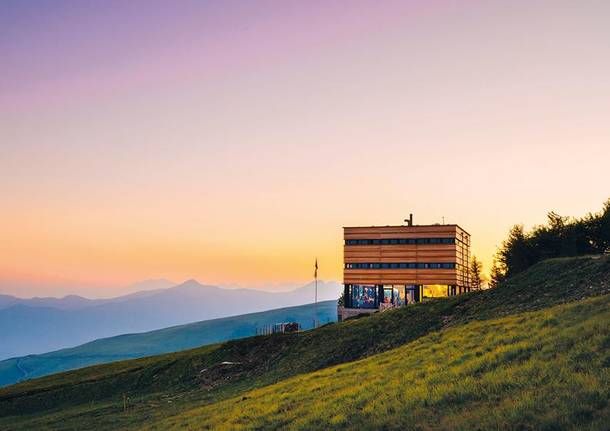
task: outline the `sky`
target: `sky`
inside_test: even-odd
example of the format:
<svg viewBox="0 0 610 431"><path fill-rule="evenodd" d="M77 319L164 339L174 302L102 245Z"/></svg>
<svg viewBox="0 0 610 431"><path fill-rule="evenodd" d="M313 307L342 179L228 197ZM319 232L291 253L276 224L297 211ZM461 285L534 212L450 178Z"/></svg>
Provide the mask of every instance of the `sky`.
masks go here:
<svg viewBox="0 0 610 431"><path fill-rule="evenodd" d="M342 226L399 224L412 212L416 223L457 223L472 234L473 252L489 268L493 253L513 224L542 224L548 210L577 217L599 209L610 196L610 2L604 1L231 1L0 1L0 292L22 296L58 296L71 293L92 297L113 296L141 279L198 279L201 283L249 287L297 285L312 280L314 259L318 257L320 278L342 280Z"/></svg>

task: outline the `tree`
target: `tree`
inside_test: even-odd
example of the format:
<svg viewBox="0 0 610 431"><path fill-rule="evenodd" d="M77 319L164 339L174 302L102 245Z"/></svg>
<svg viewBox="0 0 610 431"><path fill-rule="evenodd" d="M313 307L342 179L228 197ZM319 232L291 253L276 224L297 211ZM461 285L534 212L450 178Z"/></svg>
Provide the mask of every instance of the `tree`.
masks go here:
<svg viewBox="0 0 610 431"><path fill-rule="evenodd" d="M470 265L470 276L471 288L474 290L481 290L482 286L482 274L483 266L480 260L479 260L473 255Z"/></svg>
<svg viewBox="0 0 610 431"><path fill-rule="evenodd" d="M586 223L590 236L589 241L597 253L610 253L610 198L604 204L602 212L594 215L590 214L584 223Z"/></svg>
<svg viewBox="0 0 610 431"><path fill-rule="evenodd" d="M341 307L345 305L345 296L344 292L341 292L341 294L339 298L338 297L338 301L337 305Z"/></svg>
<svg viewBox="0 0 610 431"><path fill-rule="evenodd" d="M506 270L506 276L510 277L518 273L523 271L536 262L532 249L530 237L524 231L523 225L516 225L511 228L507 240L503 242L502 246L498 252L499 262Z"/></svg>
<svg viewBox="0 0 610 431"><path fill-rule="evenodd" d="M501 282L504 278L504 273L498 264L497 258L495 257L494 257L492 262L492 266L490 270L489 282L489 286L490 288L494 288L498 286L499 282Z"/></svg>

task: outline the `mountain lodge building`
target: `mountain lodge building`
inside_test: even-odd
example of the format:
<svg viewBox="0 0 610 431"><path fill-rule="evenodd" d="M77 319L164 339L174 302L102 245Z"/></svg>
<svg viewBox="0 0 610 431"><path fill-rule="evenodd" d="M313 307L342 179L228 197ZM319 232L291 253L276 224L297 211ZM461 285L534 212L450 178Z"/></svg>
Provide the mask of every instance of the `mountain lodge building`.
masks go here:
<svg viewBox="0 0 610 431"><path fill-rule="evenodd" d="M338 308L338 319L342 320L359 314L376 312L391 308L424 301L429 298L451 296L470 291L468 265L470 258L470 234L456 224L413 225L412 214L405 225L392 226L344 227L344 305Z"/></svg>

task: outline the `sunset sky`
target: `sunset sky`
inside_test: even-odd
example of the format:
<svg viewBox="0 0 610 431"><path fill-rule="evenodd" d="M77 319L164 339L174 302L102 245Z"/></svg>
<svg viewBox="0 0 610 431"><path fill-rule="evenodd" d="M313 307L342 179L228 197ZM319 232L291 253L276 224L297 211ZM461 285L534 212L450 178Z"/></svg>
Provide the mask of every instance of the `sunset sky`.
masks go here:
<svg viewBox="0 0 610 431"><path fill-rule="evenodd" d="M416 223L456 222L472 234L473 252L489 267L493 252L513 223L542 224L548 211L577 216L599 209L610 196L610 1L67 1L20 1L0 0L0 292L21 296L78 294L91 297L121 294L129 284L148 278L196 279L203 283L255 287L307 282L312 278L314 257L319 257L321 279L342 280L342 225L399 224L412 211Z"/></svg>

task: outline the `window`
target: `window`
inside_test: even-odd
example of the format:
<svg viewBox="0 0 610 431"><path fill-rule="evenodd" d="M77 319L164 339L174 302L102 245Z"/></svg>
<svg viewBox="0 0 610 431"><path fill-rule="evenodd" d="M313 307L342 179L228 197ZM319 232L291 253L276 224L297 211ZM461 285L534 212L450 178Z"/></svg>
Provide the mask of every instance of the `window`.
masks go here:
<svg viewBox="0 0 610 431"><path fill-rule="evenodd" d="M394 245L417 244L456 244L456 238L384 238L382 239L345 239L345 245L349 246L366 245Z"/></svg>
<svg viewBox="0 0 610 431"><path fill-rule="evenodd" d="M405 305L405 287L403 286L398 286L393 288L394 294L394 304L400 306Z"/></svg>
<svg viewBox="0 0 610 431"><path fill-rule="evenodd" d="M383 293L384 291L383 302L387 304L392 303L392 288L384 288Z"/></svg>
<svg viewBox="0 0 610 431"><path fill-rule="evenodd" d="M352 289L352 308L376 308L376 286L358 285L353 285L351 291Z"/></svg>
<svg viewBox="0 0 610 431"><path fill-rule="evenodd" d="M452 262L446 263L403 262L381 262L383 263L376 262L371 263L345 263L345 269L451 269L460 268L457 264Z"/></svg>

